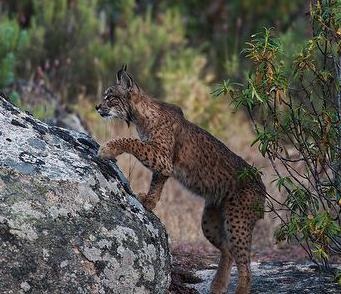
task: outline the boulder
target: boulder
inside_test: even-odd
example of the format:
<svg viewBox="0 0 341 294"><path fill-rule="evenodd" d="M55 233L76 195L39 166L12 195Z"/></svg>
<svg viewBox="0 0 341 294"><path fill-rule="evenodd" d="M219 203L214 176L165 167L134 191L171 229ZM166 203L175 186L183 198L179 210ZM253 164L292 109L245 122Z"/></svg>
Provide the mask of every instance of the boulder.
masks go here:
<svg viewBox="0 0 341 294"><path fill-rule="evenodd" d="M93 139L84 134L48 125L19 110L0 95L0 253L0 293L165 293L170 283L170 256L166 231L160 221L153 213L146 211L132 193L125 178L113 161L103 161L96 156L98 145Z"/></svg>

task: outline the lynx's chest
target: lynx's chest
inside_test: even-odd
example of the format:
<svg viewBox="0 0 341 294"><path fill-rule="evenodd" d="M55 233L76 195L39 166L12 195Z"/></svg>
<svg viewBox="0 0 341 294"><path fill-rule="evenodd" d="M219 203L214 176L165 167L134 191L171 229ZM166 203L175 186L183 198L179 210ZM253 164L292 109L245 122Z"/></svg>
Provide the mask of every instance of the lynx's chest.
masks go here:
<svg viewBox="0 0 341 294"><path fill-rule="evenodd" d="M142 142L143 141L148 141L150 138L150 134L144 129L146 128L142 128L137 126L136 128L138 135Z"/></svg>

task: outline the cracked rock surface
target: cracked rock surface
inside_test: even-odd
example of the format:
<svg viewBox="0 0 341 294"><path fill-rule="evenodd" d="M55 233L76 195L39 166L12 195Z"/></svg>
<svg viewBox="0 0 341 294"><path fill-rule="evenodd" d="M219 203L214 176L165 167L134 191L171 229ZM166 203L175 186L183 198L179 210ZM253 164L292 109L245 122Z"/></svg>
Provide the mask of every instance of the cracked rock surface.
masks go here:
<svg viewBox="0 0 341 294"><path fill-rule="evenodd" d="M340 287L334 280L333 275L321 274L317 271L316 267L311 263L281 262L251 262L252 280L251 293L254 294L294 293L292 294L313 293L340 293ZM211 282L215 274L217 265L210 269L204 269L196 271L193 275L197 279L186 287L193 289L193 293L208 294L209 292ZM229 286L228 293L235 293L237 282L237 269L233 265L231 275L231 281ZM337 268L339 265L333 265Z"/></svg>
<svg viewBox="0 0 341 294"><path fill-rule="evenodd" d="M96 155L99 145L87 135L47 125L22 112L0 96L0 293L164 293L170 284L170 258L167 235L163 226L157 217L143 208L130 191L127 181L114 163L98 159Z"/></svg>

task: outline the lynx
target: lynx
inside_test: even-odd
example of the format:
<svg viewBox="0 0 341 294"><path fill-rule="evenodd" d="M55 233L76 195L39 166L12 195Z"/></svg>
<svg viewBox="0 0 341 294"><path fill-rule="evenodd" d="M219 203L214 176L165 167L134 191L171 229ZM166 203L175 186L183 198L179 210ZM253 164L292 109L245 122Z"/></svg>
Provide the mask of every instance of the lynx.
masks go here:
<svg viewBox="0 0 341 294"><path fill-rule="evenodd" d="M106 118L118 118L135 125L140 139L132 138L122 138L109 141L100 147L99 156L106 159L113 159L123 153L129 153L136 157L141 163L152 171L152 178L148 194L139 194L140 198L146 209L153 210L160 198L163 186L169 177L175 178L186 188L205 199L205 206L202 218L202 227L205 237L217 248L221 251L221 255L217 271L211 285L211 293L225 293L228 287L232 262L236 262L239 275L236 293L249 293L251 281L250 264L250 254L253 229L257 220L263 217L265 189L259 175L240 180L240 172L251 167L244 160L230 150L220 141L204 130L187 120L179 107L153 99L144 93L123 66L117 73L116 82L105 91L102 103L96 106L97 113Z"/></svg>

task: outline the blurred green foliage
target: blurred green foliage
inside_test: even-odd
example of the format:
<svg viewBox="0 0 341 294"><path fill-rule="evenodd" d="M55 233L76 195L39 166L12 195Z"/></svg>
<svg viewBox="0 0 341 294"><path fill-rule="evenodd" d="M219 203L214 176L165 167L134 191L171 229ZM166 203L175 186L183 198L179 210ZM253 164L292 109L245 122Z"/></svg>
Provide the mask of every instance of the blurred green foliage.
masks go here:
<svg viewBox="0 0 341 294"><path fill-rule="evenodd" d="M125 61L129 64L129 68L136 74L138 80L143 86L146 89L158 96L162 93L162 85L160 88L160 79L153 72L158 72L165 62L172 56L176 58L183 48L186 41L184 35L184 30L181 19L181 15L175 10L168 10L156 23L152 18L151 9L149 9L142 15L138 16L134 16L130 13L126 12L125 21L128 26L121 27L117 27L115 33L115 40L114 44L106 43L95 44L94 53L99 61L100 71L102 75L102 79L108 84L114 77L115 70Z"/></svg>
<svg viewBox="0 0 341 294"><path fill-rule="evenodd" d="M16 21L5 18L1 20L0 31L0 88L8 86L10 83L14 82L15 76L15 69L19 58L22 57L23 53L28 42L28 33L24 30L20 29L19 25Z"/></svg>
<svg viewBox="0 0 341 294"><path fill-rule="evenodd" d="M264 27L276 27L277 30L285 33L297 20L301 18L308 9L308 2L304 0L298 0L294 1L288 0L275 1L271 0L234 0L230 1L220 0L211 1L199 0L182 1L178 0L176 1L161 1L161 5L165 10L169 7L177 7L185 17L187 35L193 44L197 45L201 45L204 41L207 45L205 51L209 58L210 62L214 64L216 72L220 75L226 75L239 80L243 78L243 70L241 70L246 64L246 60L241 57L240 53L246 40L253 34L259 31Z"/></svg>
<svg viewBox="0 0 341 294"><path fill-rule="evenodd" d="M241 61L239 52L250 34L256 32L263 26L275 26L285 31L289 46L302 37L302 25L298 32L287 33L293 23L301 16L305 1L277 1L273 0L255 1L248 0L227 2L222 0L208 1L199 0L181 1L127 0L57 0L53 1L31 0L23 1L2 1L0 7L0 27L8 27L7 21L15 30L24 28L29 41L25 56L7 57L12 69L8 70L6 66L2 67L4 72L0 79L2 84L13 81L15 72L19 78L29 79L34 75L44 79L50 88L60 93L66 102L76 101L77 95L81 92L94 97L113 79L116 69L123 63L127 63L137 78L148 91L158 97L165 98L167 94L165 82L171 81L160 77L168 76L170 70L178 70L178 64L187 64L186 72L192 70L191 76L206 84L225 76L226 72L231 76L243 79L245 63ZM198 58L205 61L200 70L188 68L196 63ZM9 80L5 75L12 76Z"/></svg>
<svg viewBox="0 0 341 294"><path fill-rule="evenodd" d="M222 101L210 99L208 84L215 79L211 69L207 70L207 57L205 53L205 46L192 43L189 37L184 13L183 4L171 5L165 2L152 6L151 2L91 0L70 1L66 0L47 1L39 0L28 0L16 5L12 1L2 7L2 14L12 18L9 23L15 29L25 28L28 42L23 55L13 57L11 71L2 66L4 73L10 76L12 80L6 81L6 85L14 81L14 77L41 82L61 97L64 103L76 105L80 95L95 100L113 80L117 69L124 63L128 63L129 69L147 92L159 98L178 103L183 107L190 118L213 132L223 134L228 117L222 112L217 115L218 111L222 109ZM1 19L0 27L5 27L7 22Z"/></svg>
<svg viewBox="0 0 341 294"><path fill-rule="evenodd" d="M97 79L95 67L95 60L92 54L92 45L98 38L98 30L99 24L96 13L97 4L97 0L81 0L76 2L72 2L65 0L47 1L39 0L32 0L32 6L33 12L30 21L29 32L31 40L30 45L26 52L26 57L28 60L25 65L24 71L29 74L33 73L39 66L44 77L55 91L60 91L63 97L72 101L78 91L80 91L81 87L85 87L89 92L93 92L97 85Z"/></svg>

